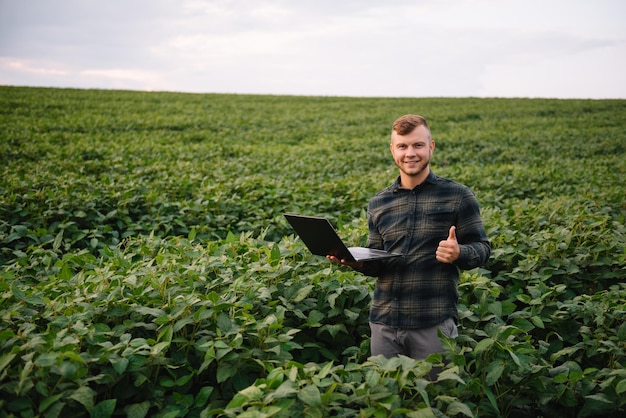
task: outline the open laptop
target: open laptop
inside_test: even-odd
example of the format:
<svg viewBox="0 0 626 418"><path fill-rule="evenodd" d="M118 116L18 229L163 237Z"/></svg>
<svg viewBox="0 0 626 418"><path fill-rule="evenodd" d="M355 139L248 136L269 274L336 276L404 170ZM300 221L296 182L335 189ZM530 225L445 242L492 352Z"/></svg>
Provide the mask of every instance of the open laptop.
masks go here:
<svg viewBox="0 0 626 418"><path fill-rule="evenodd" d="M327 219L320 217L306 216L291 214L284 214L284 216L311 252L312 253L320 256L333 255L340 259L344 259L348 261L367 261L401 256L401 254L363 247L347 247Z"/></svg>

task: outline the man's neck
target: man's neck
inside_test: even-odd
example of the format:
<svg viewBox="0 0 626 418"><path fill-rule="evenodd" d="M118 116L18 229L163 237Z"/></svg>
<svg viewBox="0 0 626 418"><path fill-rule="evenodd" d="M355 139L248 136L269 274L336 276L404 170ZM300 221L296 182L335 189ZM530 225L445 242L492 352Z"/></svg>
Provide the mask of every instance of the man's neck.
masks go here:
<svg viewBox="0 0 626 418"><path fill-rule="evenodd" d="M418 176L409 176L403 173L400 174L400 187L410 190L422 184L428 177L430 173L430 168L428 167Z"/></svg>

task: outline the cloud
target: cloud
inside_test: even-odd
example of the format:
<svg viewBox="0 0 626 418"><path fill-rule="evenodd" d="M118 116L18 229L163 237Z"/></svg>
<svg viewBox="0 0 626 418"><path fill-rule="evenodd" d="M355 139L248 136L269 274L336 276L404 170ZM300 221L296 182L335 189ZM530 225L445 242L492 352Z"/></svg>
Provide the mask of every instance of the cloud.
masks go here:
<svg viewBox="0 0 626 418"><path fill-rule="evenodd" d="M25 82L15 85L31 85L40 86L37 80L46 79L47 83L42 85L55 87L68 86L79 88L91 88L96 87L108 89L135 89L146 90L175 90L175 86L169 83L159 72L149 71L141 69L122 68L100 69L78 69L62 65L56 66L47 61L27 60L21 60L0 58L0 67L5 77L18 77Z"/></svg>
<svg viewBox="0 0 626 418"><path fill-rule="evenodd" d="M25 61L17 60L1 59L0 57L0 65L5 68L10 69L16 72L22 72L40 75L65 76L69 74L67 71L60 69L44 67L38 67L32 63Z"/></svg>
<svg viewBox="0 0 626 418"><path fill-rule="evenodd" d="M595 98L609 94L626 97L624 76L610 68L619 68L626 74L626 56L622 53L626 30L619 17L625 14L626 6L617 1L601 0L592 4L576 0L557 0L547 3L537 0L501 2L493 0L444 0L436 3L418 0L363 1L213 0L138 0L131 2L114 1L93 3L76 0L13 2L0 0L0 84L176 90L180 91L363 96L540 96L583 92ZM594 60L597 77L589 77L592 67L586 60ZM589 84L585 90L579 88L582 82Z"/></svg>

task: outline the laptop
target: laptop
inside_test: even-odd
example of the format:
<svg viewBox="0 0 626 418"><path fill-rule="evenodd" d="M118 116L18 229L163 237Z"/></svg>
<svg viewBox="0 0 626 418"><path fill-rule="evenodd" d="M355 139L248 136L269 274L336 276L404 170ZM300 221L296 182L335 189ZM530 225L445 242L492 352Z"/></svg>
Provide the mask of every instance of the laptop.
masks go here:
<svg viewBox="0 0 626 418"><path fill-rule="evenodd" d="M305 216L293 214L283 214L284 216L311 252L312 253L320 256L333 255L340 259L344 259L348 261L369 261L401 256L401 254L388 252L383 250L373 249L365 247L347 247L338 235L336 231L327 219L322 217Z"/></svg>

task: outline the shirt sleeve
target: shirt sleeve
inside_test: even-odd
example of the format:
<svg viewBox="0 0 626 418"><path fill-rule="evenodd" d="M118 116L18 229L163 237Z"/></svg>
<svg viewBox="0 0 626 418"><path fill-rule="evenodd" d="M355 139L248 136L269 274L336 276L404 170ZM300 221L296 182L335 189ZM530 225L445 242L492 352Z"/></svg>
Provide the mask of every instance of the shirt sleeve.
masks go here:
<svg viewBox="0 0 626 418"><path fill-rule="evenodd" d="M460 248L460 254L459 259L454 263L461 269L468 270L484 265L490 256L491 250L491 246L485 231L481 217L478 201L472 192L468 189L460 204L457 221L456 230L458 240Z"/></svg>
<svg viewBox="0 0 626 418"><path fill-rule="evenodd" d="M379 232L371 218L370 208L368 206L368 242L367 246L370 248L380 249L384 249L383 241L382 237ZM362 274L373 277L377 277L383 267L384 260L373 260L371 261L366 261L361 269L355 269Z"/></svg>

